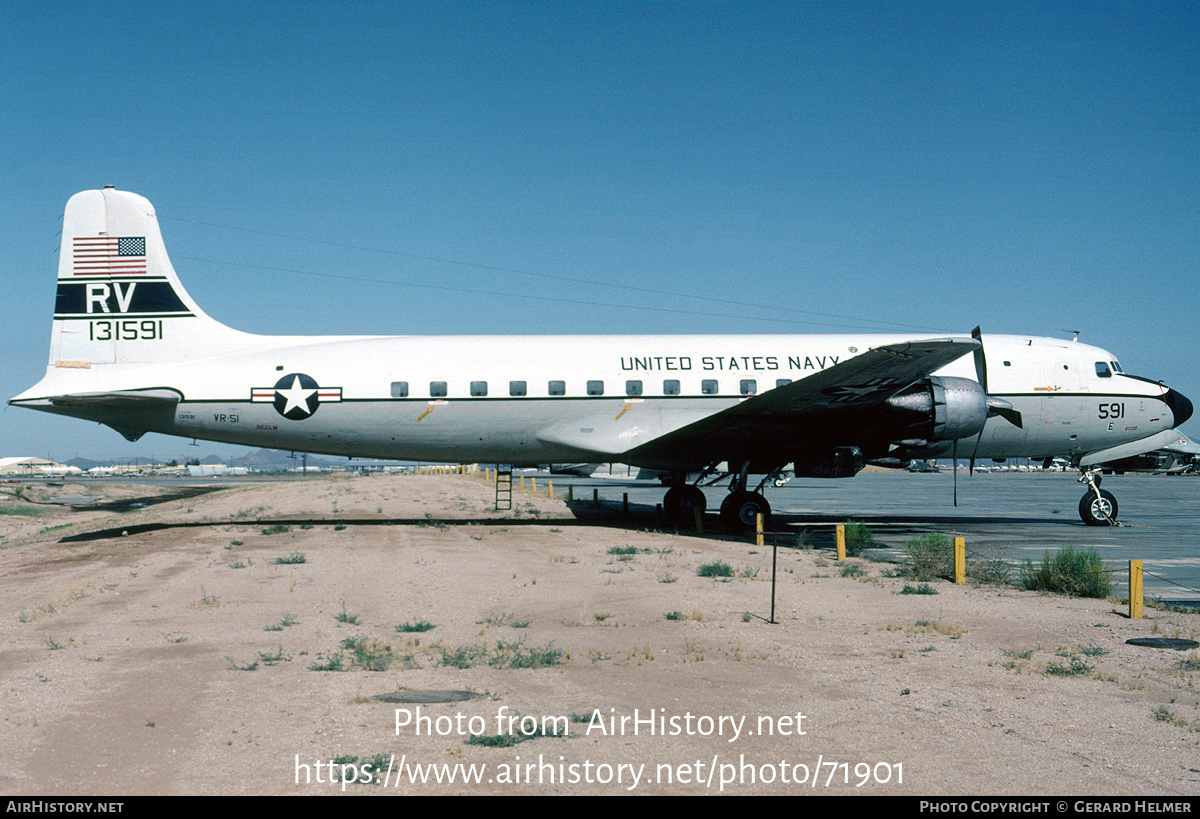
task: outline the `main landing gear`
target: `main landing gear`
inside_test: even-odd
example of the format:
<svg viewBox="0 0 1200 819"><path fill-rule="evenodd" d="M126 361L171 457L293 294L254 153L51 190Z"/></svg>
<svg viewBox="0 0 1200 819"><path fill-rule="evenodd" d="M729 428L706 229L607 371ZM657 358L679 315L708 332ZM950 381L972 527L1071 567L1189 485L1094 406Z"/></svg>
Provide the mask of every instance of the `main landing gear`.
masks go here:
<svg viewBox="0 0 1200 819"><path fill-rule="evenodd" d="M1088 484L1088 489L1080 500L1079 509L1080 518L1089 526L1109 526L1118 525L1117 518L1118 506L1114 495L1106 490L1100 490L1101 477L1098 470L1084 470L1079 482Z"/></svg>
<svg viewBox="0 0 1200 819"><path fill-rule="evenodd" d="M754 491L747 491L747 468L733 474L728 494L720 505L720 517L723 527L730 531L741 531L755 527L758 515L762 514L765 527L771 514L770 505L760 491L766 482L777 477L773 475L767 476ZM707 503L704 493L697 485L686 484L687 473L677 473L672 486L665 495L663 505L664 511L669 519L683 523L692 522L696 508L703 514ZM701 480L710 473L701 475Z"/></svg>
<svg viewBox="0 0 1200 819"><path fill-rule="evenodd" d="M706 511L707 500L703 492L698 486L686 484L686 473L677 476L675 481L664 497L663 506L664 512L669 519L685 523L693 520L696 509L702 514Z"/></svg>

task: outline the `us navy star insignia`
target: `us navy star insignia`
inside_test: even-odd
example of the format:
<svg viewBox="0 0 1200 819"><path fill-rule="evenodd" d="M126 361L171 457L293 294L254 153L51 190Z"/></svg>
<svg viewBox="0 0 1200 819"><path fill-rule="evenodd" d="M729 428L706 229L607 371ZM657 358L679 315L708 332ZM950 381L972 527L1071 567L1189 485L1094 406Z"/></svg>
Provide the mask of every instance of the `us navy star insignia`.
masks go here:
<svg viewBox="0 0 1200 819"><path fill-rule="evenodd" d="M843 403L861 400L883 392L889 392L899 388L902 384L892 379L886 378L877 378L858 385L844 385L831 387L821 390L823 394L830 396L833 401Z"/></svg>
<svg viewBox="0 0 1200 819"><path fill-rule="evenodd" d="M312 377L303 373L291 373L280 378L272 388L252 388L251 401L257 403L271 402L279 414L290 420L302 420L314 414L322 402L340 402L342 398L342 388L320 387Z"/></svg>

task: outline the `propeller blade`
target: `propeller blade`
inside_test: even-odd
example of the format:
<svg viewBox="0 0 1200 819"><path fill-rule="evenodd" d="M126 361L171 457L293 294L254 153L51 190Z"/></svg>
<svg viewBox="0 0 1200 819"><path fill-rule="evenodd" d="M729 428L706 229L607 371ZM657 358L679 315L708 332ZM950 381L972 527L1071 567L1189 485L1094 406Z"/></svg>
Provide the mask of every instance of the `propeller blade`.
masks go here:
<svg viewBox="0 0 1200 819"><path fill-rule="evenodd" d="M957 498L957 455L958 443L956 438L953 443L953 459L952 464L953 486L953 503L954 507L958 507Z"/></svg>
<svg viewBox="0 0 1200 819"><path fill-rule="evenodd" d="M986 359L982 342L981 326L976 326L971 333L972 338L980 342L980 346L974 351L974 359L977 376L977 380L986 394L988 391Z"/></svg>
<svg viewBox="0 0 1200 819"><path fill-rule="evenodd" d="M1010 407L1008 408L999 408L989 409L989 413L997 415L1004 418L1018 428L1023 430L1023 420L1020 412Z"/></svg>
<svg viewBox="0 0 1200 819"><path fill-rule="evenodd" d="M1023 420L1020 411L1014 409L1013 405L1009 401L994 396L988 395L986 399L988 415L1003 417L1019 429L1023 429Z"/></svg>
<svg viewBox="0 0 1200 819"><path fill-rule="evenodd" d="M996 415L1004 418L1018 428L1023 430L1023 421L1021 413L1013 408L1009 401L991 396L988 389L986 358L982 341L981 326L976 326L971 334L974 339L980 342L980 346L974 351L974 360L976 369L977 379L987 397L988 409L988 416ZM978 440L975 447L978 448Z"/></svg>

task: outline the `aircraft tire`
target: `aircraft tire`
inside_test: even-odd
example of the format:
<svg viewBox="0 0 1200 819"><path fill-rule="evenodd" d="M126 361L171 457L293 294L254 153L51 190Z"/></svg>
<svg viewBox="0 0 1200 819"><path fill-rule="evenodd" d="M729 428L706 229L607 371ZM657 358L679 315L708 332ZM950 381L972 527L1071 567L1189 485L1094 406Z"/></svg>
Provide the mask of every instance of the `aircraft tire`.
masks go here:
<svg viewBox="0 0 1200 819"><path fill-rule="evenodd" d="M727 495L721 506L720 513L722 523L728 531L743 531L754 528L756 523L756 515L761 512L764 520L764 526L768 525L770 517L770 506L766 500L761 494L744 490L738 490Z"/></svg>
<svg viewBox="0 0 1200 819"><path fill-rule="evenodd" d="M686 523L692 521L694 514L693 510L698 508L702 515L707 509L707 500L702 490L695 486L689 486L673 487L664 496L663 506L664 512L669 519Z"/></svg>
<svg viewBox="0 0 1200 819"><path fill-rule="evenodd" d="M1100 498L1096 498L1096 493L1089 491L1082 497L1079 506L1079 513L1082 520L1089 526L1111 526L1116 522L1118 511L1118 506L1114 495L1106 490L1099 490Z"/></svg>

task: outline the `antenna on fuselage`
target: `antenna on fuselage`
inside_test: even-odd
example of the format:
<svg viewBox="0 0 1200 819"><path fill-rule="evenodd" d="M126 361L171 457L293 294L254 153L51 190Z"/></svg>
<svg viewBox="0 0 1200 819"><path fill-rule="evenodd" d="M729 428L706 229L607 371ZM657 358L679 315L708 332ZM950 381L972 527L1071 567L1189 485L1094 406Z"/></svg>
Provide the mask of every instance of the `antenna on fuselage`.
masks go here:
<svg viewBox="0 0 1200 819"><path fill-rule="evenodd" d="M1064 328L1056 328L1061 332L1065 332L1072 333L1074 337L1073 337L1072 341L1077 343L1081 330L1076 330Z"/></svg>

